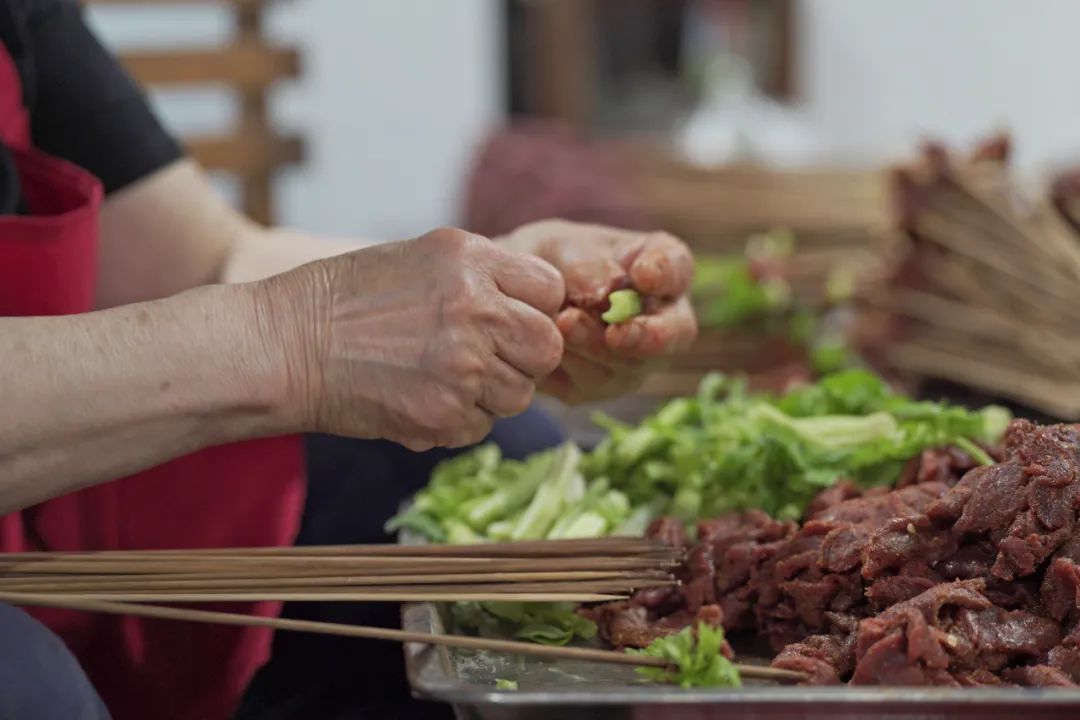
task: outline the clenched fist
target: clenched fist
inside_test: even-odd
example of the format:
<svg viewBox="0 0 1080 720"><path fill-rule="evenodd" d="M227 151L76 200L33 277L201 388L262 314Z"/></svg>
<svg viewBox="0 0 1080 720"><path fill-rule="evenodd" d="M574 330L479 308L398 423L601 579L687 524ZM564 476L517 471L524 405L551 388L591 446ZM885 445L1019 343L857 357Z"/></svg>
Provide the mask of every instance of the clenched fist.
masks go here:
<svg viewBox="0 0 1080 720"><path fill-rule="evenodd" d="M264 282L259 294L264 327L284 352L289 402L305 429L363 438L387 438L414 450L468 445L484 438L496 417L510 416L525 410L532 400L537 381L555 371L562 359L563 339L555 321L566 295L561 274L548 262L458 230L441 229L409 241L380 246L313 263Z"/></svg>

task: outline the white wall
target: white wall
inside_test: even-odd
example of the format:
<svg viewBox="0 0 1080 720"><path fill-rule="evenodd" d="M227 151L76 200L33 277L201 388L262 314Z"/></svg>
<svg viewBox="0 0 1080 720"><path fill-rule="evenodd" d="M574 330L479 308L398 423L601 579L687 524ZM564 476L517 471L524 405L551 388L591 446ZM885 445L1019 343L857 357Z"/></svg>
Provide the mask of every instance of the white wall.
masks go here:
<svg viewBox="0 0 1080 720"><path fill-rule="evenodd" d="M294 87L287 83L275 93L275 115L281 127L298 129L307 136L309 155L304 167L286 174L279 185L279 214L283 223L328 233L402 238L456 220L459 205L458 190L474 142L501 117L501 54L498 3L491 0L284 0L274 5L269 24L271 34L299 45L304 55L304 77ZM108 43L119 48L168 42L208 43L224 36L229 26L229 15L211 6L168 9L94 8L92 22ZM182 131L205 131L226 127L235 109L226 94L214 92L171 92L155 97L157 105L170 124Z"/></svg>
<svg viewBox="0 0 1080 720"><path fill-rule="evenodd" d="M802 21L800 70L806 108L839 154L864 160L905 156L925 133L932 133L952 142L968 143L976 136L998 127L1011 129L1017 141L1018 161L1026 167L1080 158L1080 59L1077 30L1080 26L1080 3L1075 0L801 0L798 10Z"/></svg>

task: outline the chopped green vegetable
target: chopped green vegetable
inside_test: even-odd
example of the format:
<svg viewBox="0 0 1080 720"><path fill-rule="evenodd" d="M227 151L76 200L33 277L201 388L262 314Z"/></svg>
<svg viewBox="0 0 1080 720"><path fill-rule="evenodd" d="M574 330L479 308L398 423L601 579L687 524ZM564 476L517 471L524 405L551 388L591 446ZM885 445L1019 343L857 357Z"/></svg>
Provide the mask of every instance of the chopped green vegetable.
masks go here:
<svg viewBox="0 0 1080 720"><path fill-rule="evenodd" d="M498 678L495 683L496 689L506 691L514 691L518 690L518 681L513 680Z"/></svg>
<svg viewBox="0 0 1080 720"><path fill-rule="evenodd" d="M595 637L597 630L595 623L579 615L572 603L461 602L452 606L452 617L455 626L487 637L508 636L541 644L564 646L575 638L586 640Z"/></svg>
<svg viewBox="0 0 1080 720"><path fill-rule="evenodd" d="M608 297L610 308L601 315L601 319L607 324L617 324L626 322L641 314L643 309L641 295L635 290L631 289L615 290Z"/></svg>
<svg viewBox="0 0 1080 720"><path fill-rule="evenodd" d="M639 667L636 672L649 681L676 684L684 688L697 687L741 687L741 678L736 666L721 653L724 642L724 634L722 628L715 628L705 623L699 623L697 628L688 627L676 634L656 639L647 647L641 650L627 650L631 654L662 659L668 662L670 668L650 667Z"/></svg>
<svg viewBox="0 0 1080 720"><path fill-rule="evenodd" d="M764 282L755 278L745 258L713 258L703 257L696 260L696 269L692 291L699 319L703 326L725 328L743 326L787 310L791 296L789 288L780 278Z"/></svg>
<svg viewBox="0 0 1080 720"><path fill-rule="evenodd" d="M570 443L565 443L556 452L549 470L550 475L539 486L525 510L513 525L509 538L516 541L541 539L545 538L559 516L580 501L584 494L584 480L578 469L581 452L576 446Z"/></svg>
<svg viewBox="0 0 1080 720"><path fill-rule="evenodd" d="M864 487L892 484L901 474L904 463L923 450L952 445L965 450L981 464L991 460L981 446L999 441L1009 420L1009 411L994 407L973 411L943 403L916 401L892 391L880 378L864 370L845 370L778 397L748 393L740 380L714 375L704 379L696 396L673 399L636 427L598 417L608 436L588 455L568 444L521 461L500 461L496 449L487 446L438 466L429 487L419 493L413 506L390 522L389 528L407 527L439 542L452 537L461 541L641 535L652 519L669 512L688 522L732 511L758 507L780 518L797 519L816 493L845 477Z"/></svg>
<svg viewBox="0 0 1080 720"><path fill-rule="evenodd" d="M997 441L1007 423L1008 413L997 407L977 412L941 403L918 402L892 392L881 379L864 370L847 370L777 398L747 394L741 383L717 376L705 380L697 398L677 399L634 428L608 421L609 437L584 461L586 476L603 476L625 493L635 509L659 497L669 501L665 511L688 521L749 508L761 508L780 518L797 518L817 492L845 477L867 487L895 482L907 460L928 448Z"/></svg>

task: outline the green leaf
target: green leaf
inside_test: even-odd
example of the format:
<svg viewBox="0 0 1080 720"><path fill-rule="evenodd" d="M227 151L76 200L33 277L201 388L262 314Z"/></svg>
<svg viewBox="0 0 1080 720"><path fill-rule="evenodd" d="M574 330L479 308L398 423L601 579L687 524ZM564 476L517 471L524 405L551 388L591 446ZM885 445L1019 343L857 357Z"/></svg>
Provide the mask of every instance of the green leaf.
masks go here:
<svg viewBox="0 0 1080 720"><path fill-rule="evenodd" d="M628 650L629 654L663 659L670 667L664 668L647 666L639 667L636 672L649 681L676 684L684 688L697 687L741 687L741 678L737 669L721 652L724 642L724 634L722 628L715 628L705 623L699 623L697 628L688 627L675 634L659 638L642 650Z"/></svg>

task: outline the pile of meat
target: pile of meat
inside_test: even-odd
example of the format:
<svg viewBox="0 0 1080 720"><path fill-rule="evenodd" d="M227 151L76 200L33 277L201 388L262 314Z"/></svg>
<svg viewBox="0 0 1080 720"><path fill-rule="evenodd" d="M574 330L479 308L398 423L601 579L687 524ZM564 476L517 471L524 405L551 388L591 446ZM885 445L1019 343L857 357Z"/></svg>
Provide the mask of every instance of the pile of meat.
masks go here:
<svg viewBox="0 0 1080 720"><path fill-rule="evenodd" d="M773 666L806 672L815 684L1080 686L1080 425L1039 426L1022 419L1012 422L998 464L978 467L961 451L928 451L912 461L896 489L861 492L850 484L840 484L820 494L801 523L780 522L753 511L702 522L681 572L682 586L640 591L631 600L592 607L582 611L597 621L602 636L616 646L638 646L699 620L721 625L731 634L756 633L766 638L776 653ZM665 519L654 524L650 534L669 542L687 544L680 523Z"/></svg>

